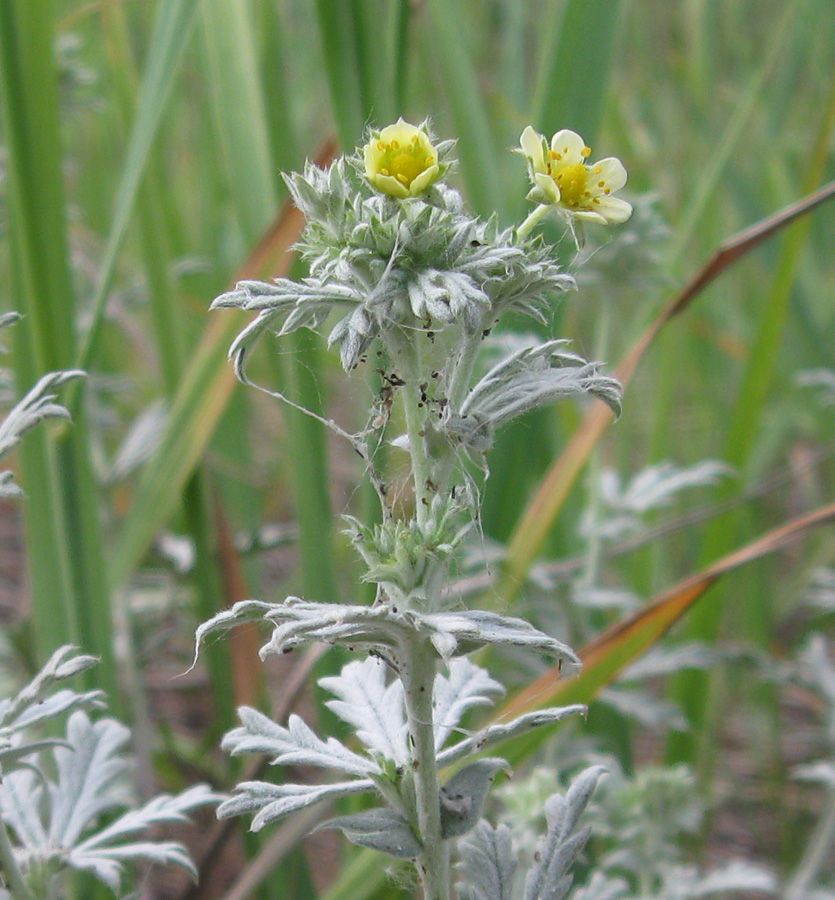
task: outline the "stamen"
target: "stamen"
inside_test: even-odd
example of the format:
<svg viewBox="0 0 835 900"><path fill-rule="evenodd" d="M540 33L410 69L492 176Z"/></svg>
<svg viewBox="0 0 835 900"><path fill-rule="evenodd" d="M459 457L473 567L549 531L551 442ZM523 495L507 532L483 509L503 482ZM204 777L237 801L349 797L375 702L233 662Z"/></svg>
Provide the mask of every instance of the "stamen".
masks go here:
<svg viewBox="0 0 835 900"><path fill-rule="evenodd" d="M591 147L585 146L584 146L581 151L581 155L583 158L587 158L591 155L592 151Z"/></svg>
<svg viewBox="0 0 835 900"><path fill-rule="evenodd" d="M606 181L602 180L598 182L598 186L602 188L605 186L605 182Z"/></svg>
<svg viewBox="0 0 835 900"><path fill-rule="evenodd" d="M387 177L390 176L390 171L385 168L381 168L380 170L380 174Z"/></svg>
<svg viewBox="0 0 835 900"><path fill-rule="evenodd" d="M593 174L600 174L602 171L602 166L598 165L592 169Z"/></svg>
<svg viewBox="0 0 835 900"><path fill-rule="evenodd" d="M392 150L396 150L399 149L399 142L396 140L392 140L389 145Z"/></svg>
<svg viewBox="0 0 835 900"><path fill-rule="evenodd" d="M401 173L396 174L396 179L406 186L410 185L409 184L409 181L407 177Z"/></svg>
<svg viewBox="0 0 835 900"><path fill-rule="evenodd" d="M376 145L378 150L383 151L387 149L386 145L382 140L378 140Z"/></svg>

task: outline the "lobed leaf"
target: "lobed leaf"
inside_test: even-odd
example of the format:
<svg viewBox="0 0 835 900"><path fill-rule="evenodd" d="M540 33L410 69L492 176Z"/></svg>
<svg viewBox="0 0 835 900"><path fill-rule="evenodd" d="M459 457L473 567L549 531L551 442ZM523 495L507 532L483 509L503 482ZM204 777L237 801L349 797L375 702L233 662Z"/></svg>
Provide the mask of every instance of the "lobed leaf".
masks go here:
<svg viewBox="0 0 835 900"><path fill-rule="evenodd" d="M482 819L471 832L458 843L460 858L457 868L464 880L457 883L456 887L460 900L513 900L513 882L518 863L513 851L509 827L501 825L494 829L487 821Z"/></svg>

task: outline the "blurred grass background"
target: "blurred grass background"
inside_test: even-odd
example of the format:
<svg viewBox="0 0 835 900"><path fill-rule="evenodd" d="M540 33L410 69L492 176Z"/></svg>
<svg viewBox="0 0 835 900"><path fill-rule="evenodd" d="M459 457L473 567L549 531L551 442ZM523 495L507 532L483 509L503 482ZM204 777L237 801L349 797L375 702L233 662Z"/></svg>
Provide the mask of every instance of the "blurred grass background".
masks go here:
<svg viewBox="0 0 835 900"><path fill-rule="evenodd" d="M458 182L474 209L510 225L526 213L523 161L510 153L527 123L549 135L563 126L579 131L596 153L623 159L638 212L627 226L591 235L591 262L576 271L581 290L555 309L553 333L574 338L580 351L616 364L672 295L723 239L800 198L834 176L835 22L830 0L748 0L721 4L703 0L488 0L7 0L1 5L0 310L19 309L27 318L14 329L12 361L20 390L45 371L81 365L90 373L83 388L70 396L74 426L30 434L20 454L30 611L8 614L11 652L31 663L68 640L104 658L97 675L116 709L146 728L149 754L167 778L183 777L159 761L160 747L194 765L232 721L234 706L264 693L247 646L214 646L207 658L213 709L197 742L183 742L162 715L162 741L152 738L153 684L145 667L167 641L186 659L191 626L237 598L298 592L320 599L357 600L355 563L332 514L370 507L355 461L312 420L236 386L224 354L243 319L229 312L208 314L208 303L236 279L301 271L288 252L299 231L278 172L358 146L366 126L430 117L437 136L458 138ZM671 527L606 570L605 576L647 598L787 519L831 501L834 484L832 411L795 380L800 371L835 367L835 208L825 205L735 265L666 328L627 391L624 415L607 436L551 528L543 555L559 559L588 552L576 529L604 464L626 476L666 459L683 467L711 457L732 464L736 475L656 520ZM734 574L695 608L680 633L787 656L816 622L801 606L810 569L835 563L831 531L822 531L795 548ZM782 785L780 709L772 692L741 683L730 666L712 676L682 674L672 688L696 728L670 742L668 757L696 764L708 785L728 711L746 711L758 770ZM532 416L504 433L491 455L484 520L486 539L505 542L581 416L568 406ZM372 389L346 384L335 359L313 335L290 338L260 360L262 379L347 425L359 425ZM278 524L271 552L242 551L233 537ZM568 268L575 269L573 247L550 227ZM787 863L794 853L786 814L783 833ZM179 570L166 548L187 548Z"/></svg>

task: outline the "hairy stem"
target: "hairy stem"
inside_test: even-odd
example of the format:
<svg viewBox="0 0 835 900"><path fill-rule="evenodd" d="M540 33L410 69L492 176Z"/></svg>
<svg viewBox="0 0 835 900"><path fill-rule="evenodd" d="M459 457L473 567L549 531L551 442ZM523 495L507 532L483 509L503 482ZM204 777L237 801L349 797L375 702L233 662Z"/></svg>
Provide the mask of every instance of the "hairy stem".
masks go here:
<svg viewBox="0 0 835 900"><path fill-rule="evenodd" d="M548 205L538 205L517 229L516 234L520 240L528 235L550 211L552 207Z"/></svg>
<svg viewBox="0 0 835 900"><path fill-rule="evenodd" d="M422 850L415 863L422 882L424 900L449 900L449 851L441 836L439 789L435 752L432 699L436 665L436 654L430 643L416 633L410 639L405 649L401 678L404 686L405 702L409 731L410 762L415 796L415 825Z"/></svg>

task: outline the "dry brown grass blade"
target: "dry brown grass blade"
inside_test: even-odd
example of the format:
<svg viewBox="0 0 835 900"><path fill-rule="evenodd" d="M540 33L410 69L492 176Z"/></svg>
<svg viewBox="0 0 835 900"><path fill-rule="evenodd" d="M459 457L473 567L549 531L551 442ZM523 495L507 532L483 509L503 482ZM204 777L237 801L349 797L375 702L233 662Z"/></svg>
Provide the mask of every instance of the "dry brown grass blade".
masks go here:
<svg viewBox="0 0 835 900"><path fill-rule="evenodd" d="M502 573L495 591L506 603L514 600L561 507L593 449L613 418L611 411L601 401L595 401L561 455L550 468L526 509L510 541ZM835 180L805 198L723 242L656 318L620 363L615 373L625 389L644 355L666 323L685 310L700 292L736 261L798 218L814 209L835 195Z"/></svg>
<svg viewBox="0 0 835 900"><path fill-rule="evenodd" d="M721 559L701 572L689 577L650 601L641 609L606 631L580 651L584 669L576 679L560 681L558 667L551 669L514 698L498 713L497 718L509 718L547 705L558 704L587 703L625 667L658 640L722 575L763 556L780 550L815 528L835 521L835 503L786 523Z"/></svg>

